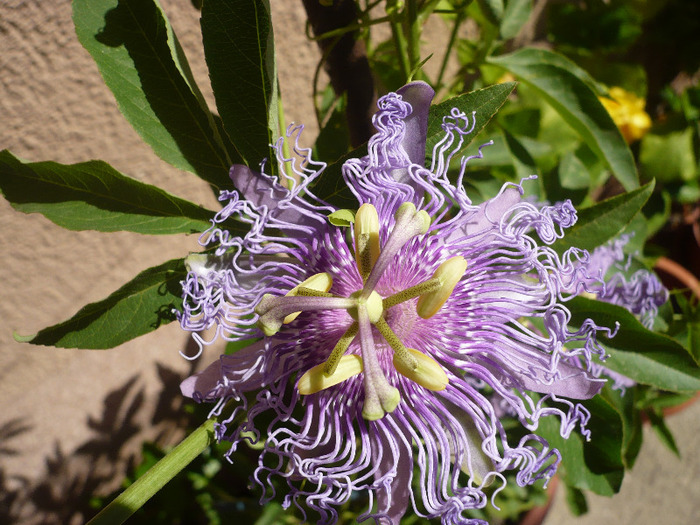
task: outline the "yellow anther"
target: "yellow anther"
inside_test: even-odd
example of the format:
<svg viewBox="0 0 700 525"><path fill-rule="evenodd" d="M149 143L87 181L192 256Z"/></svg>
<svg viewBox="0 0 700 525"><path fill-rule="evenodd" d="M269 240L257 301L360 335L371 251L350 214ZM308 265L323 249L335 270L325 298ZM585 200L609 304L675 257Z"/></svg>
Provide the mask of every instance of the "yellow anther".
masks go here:
<svg viewBox="0 0 700 525"><path fill-rule="evenodd" d="M313 394L342 382L353 376L357 375L363 370L362 359L359 355L349 354L341 357L334 373L330 375L325 374L325 363L316 366L305 372L299 380L297 387L300 394L305 395Z"/></svg>
<svg viewBox="0 0 700 525"><path fill-rule="evenodd" d="M455 287L466 271L467 265L467 261L461 256L455 256L442 263L434 273L433 278L440 280L440 286L437 290L421 295L417 303L416 309L419 316L426 319L431 317L437 313L452 293Z"/></svg>
<svg viewBox="0 0 700 525"><path fill-rule="evenodd" d="M365 202L359 209L355 217L354 229L355 251L355 256L358 269L363 279L370 273L380 253L379 230L379 220L376 208L371 204Z"/></svg>
<svg viewBox="0 0 700 525"><path fill-rule="evenodd" d="M333 282L331 275L325 272L313 275L295 287L286 294L286 296L296 296L299 289L303 287L309 289L321 292L328 292L332 286ZM291 323L297 316L301 314L301 311L297 312L294 312L286 316L283 321L284 324Z"/></svg>
<svg viewBox="0 0 700 525"><path fill-rule="evenodd" d="M440 391L445 389L449 381L448 377L442 367L434 360L425 354L416 350L411 348L407 348L408 352L414 357L418 365L415 369L406 366L405 361L394 357L393 362L394 366L398 372L409 379L426 388L433 391Z"/></svg>

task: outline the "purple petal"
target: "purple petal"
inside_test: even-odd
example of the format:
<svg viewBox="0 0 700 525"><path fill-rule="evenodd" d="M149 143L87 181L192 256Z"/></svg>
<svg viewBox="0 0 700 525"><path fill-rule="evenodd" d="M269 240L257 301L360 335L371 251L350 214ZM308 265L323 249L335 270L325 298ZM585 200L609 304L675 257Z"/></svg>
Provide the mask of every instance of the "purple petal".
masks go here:
<svg viewBox="0 0 700 525"><path fill-rule="evenodd" d="M474 217L467 222L462 233L469 235L476 234L485 230L490 229L500 221L504 214L520 201L521 197L521 189L517 186L509 186L494 198L482 203Z"/></svg>
<svg viewBox="0 0 700 525"><path fill-rule="evenodd" d="M378 428L377 434L380 440L372 450L373 461L379 465L375 478L385 476L395 468L395 476L386 480L390 485L384 490L377 490L377 499L378 511L389 519L392 525L398 525L407 510L411 495L411 481L413 469L412 451L408 449L403 440L392 437L388 438L383 432L391 432L390 428L383 431ZM393 442L390 444L389 439Z"/></svg>
<svg viewBox="0 0 700 525"><path fill-rule="evenodd" d="M530 377L526 374L519 375L518 380L524 389L544 394L552 394L572 399L589 399L598 394L607 381L604 379L594 379L590 377L580 368L560 361L557 368L562 377L554 379L546 379L545 374L538 370L531 370L531 375L535 375L535 378Z"/></svg>
<svg viewBox="0 0 700 525"><path fill-rule="evenodd" d="M180 389L182 394L187 397L192 398L203 393L207 393L214 389L222 377L221 362L220 358L211 364L204 370L187 378L180 383Z"/></svg>
<svg viewBox="0 0 700 525"><path fill-rule="evenodd" d="M265 341L258 341L232 355L223 355L204 370L187 378L180 383L180 390L183 395L199 401L210 401L220 398L222 389L234 389L238 392L244 392L259 388L262 381L262 368L260 364L265 345Z"/></svg>
<svg viewBox="0 0 700 525"><path fill-rule="evenodd" d="M274 218L285 222L307 225L309 221L300 210L305 203L297 197L290 198L290 191L277 182L273 177L258 173L243 165L236 164L231 167L229 174L236 188L242 193L246 200L258 207L265 206ZM286 199L293 205L280 206L280 202Z"/></svg>
<svg viewBox="0 0 700 525"><path fill-rule="evenodd" d="M431 86L424 82L420 81L416 81L408 84L397 90L397 94L401 95L404 101L408 102L412 107L412 112L404 121L406 128L406 132L401 145L402 145L408 155L411 162L423 167L425 163L428 120L430 105L435 93Z"/></svg>

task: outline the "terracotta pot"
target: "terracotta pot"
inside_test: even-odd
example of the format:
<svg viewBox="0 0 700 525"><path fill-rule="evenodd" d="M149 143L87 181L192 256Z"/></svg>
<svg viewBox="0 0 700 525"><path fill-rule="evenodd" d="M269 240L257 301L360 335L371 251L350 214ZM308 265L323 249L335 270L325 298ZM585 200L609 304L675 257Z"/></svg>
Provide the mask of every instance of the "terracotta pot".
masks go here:
<svg viewBox="0 0 700 525"><path fill-rule="evenodd" d="M558 476L554 476L548 484L546 493L548 498L546 504L533 508L523 515L517 525L541 525L544 521L552 505L559 482Z"/></svg>

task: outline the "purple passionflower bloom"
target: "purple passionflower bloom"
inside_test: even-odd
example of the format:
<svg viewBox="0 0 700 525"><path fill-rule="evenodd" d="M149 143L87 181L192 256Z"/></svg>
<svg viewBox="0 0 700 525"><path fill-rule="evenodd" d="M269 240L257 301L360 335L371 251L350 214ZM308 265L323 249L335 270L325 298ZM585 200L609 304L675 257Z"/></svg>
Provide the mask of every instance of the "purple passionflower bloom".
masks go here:
<svg viewBox="0 0 700 525"><path fill-rule="evenodd" d="M658 308L668 300L669 293L654 272L643 268L630 273L632 257L623 251L631 238L631 234L623 234L606 244L595 249L586 263L586 272L591 276L597 276L597 283L592 279L589 283L590 289L598 300L621 306L634 314L647 329L651 329L658 312ZM595 362L591 362L591 372L597 376L604 376L612 380L612 388L624 393L627 388L635 386L636 381Z"/></svg>
<svg viewBox="0 0 700 525"><path fill-rule="evenodd" d="M225 205L200 243L216 246L215 255L190 255L180 324L202 345L217 339L252 342L246 348L222 358L182 383L182 392L198 401L215 402L216 416L233 400L233 411L217 428L217 438L232 441L232 452L243 439L264 441L254 478L269 498L274 494L273 476L287 482L284 504L315 511L318 524L338 521L337 509L357 490L369 496L368 511L359 517L396 525L410 504L418 515L442 518L443 523L483 523L464 514L487 504L484 486L506 482L502 472L515 469L520 486L553 476L560 454L534 432L511 444L494 405L504 405L532 433L543 415L559 416L565 438L578 426L583 434L589 414L577 401L595 396L604 382L588 373L591 358L604 353L595 338L600 328L589 320L578 331L569 331L566 298L588 288L585 251L572 248L561 257L548 247L577 219L571 202L539 207L523 199L523 185L505 184L497 196L478 205L472 204L462 184L468 158L463 158L454 183L448 177L448 166L473 128L474 117L455 109L443 121L444 136L433 149L429 168L425 167L428 112L434 92L427 84L417 81L381 98L373 121L377 131L368 143L368 155L344 163L343 180L358 201L353 225L333 226L328 217L339 210L313 195L313 184L325 167L298 145L300 128L290 128L287 138L294 151L293 158L285 158L280 142L277 146L280 179L237 165L230 170L236 190L221 192ZM232 236L221 225L230 218L248 222L251 230L243 237Z"/></svg>
<svg viewBox="0 0 700 525"><path fill-rule="evenodd" d="M658 312L658 308L668 300L669 293L654 273L646 269L639 269L633 272L629 271L633 259L623 251L632 236L628 234L623 234L605 245L596 248L592 253L586 265L586 272L592 276L598 276L603 284L590 283L599 300L621 306L635 314L646 328L651 329Z"/></svg>

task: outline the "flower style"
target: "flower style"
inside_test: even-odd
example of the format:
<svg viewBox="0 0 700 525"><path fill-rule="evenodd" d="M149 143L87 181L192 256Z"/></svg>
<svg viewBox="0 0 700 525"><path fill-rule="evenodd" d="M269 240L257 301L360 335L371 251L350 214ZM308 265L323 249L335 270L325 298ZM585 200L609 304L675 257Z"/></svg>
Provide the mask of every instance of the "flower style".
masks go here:
<svg viewBox="0 0 700 525"><path fill-rule="evenodd" d="M473 128L474 120L456 108L443 121L444 137L434 147L429 169L425 167L428 112L434 92L427 84L418 81L380 99L374 121L377 132L368 144L368 155L344 163L343 180L358 202L352 227L334 226L327 216L339 210L313 195L313 184L326 167L298 145L300 126L287 131L295 155L285 159L281 141L276 148L280 179L236 165L230 171L236 190L220 193L225 205L200 243L216 247L212 255L190 255L180 323L202 346L219 338L252 343L182 382L182 392L196 400L216 403L213 413L220 416L230 401L235 408L217 428L217 438L232 441L232 451L245 439L264 442L254 478L269 499L274 495L273 476L287 482L284 504L315 512L318 523L337 522L337 510L355 491L368 495L368 510L359 519L375 518L379 523L397 523L410 504L419 515L442 518L443 523L484 523L463 513L486 505L485 485L505 482L504 471L516 470L520 486L553 476L560 454L533 432L510 444L492 399L507 407L531 433L543 415L558 415L565 438L577 427L586 435L587 410L573 400L592 398L605 383L588 372L592 357L605 353L595 340L600 329L590 319L576 331L569 331L565 298L590 288L585 268L589 253L573 248L560 257L549 247L577 218L570 202L538 207L522 199L523 185L506 184L497 196L479 205L471 204L462 183L469 158L463 158L454 184L448 177L448 166ZM230 235L223 223L233 218L251 225L244 237ZM200 333L207 329L215 335L206 339Z"/></svg>

